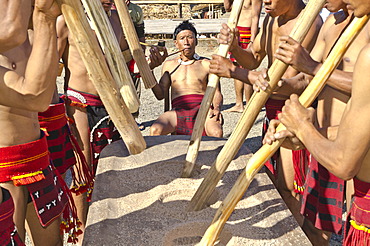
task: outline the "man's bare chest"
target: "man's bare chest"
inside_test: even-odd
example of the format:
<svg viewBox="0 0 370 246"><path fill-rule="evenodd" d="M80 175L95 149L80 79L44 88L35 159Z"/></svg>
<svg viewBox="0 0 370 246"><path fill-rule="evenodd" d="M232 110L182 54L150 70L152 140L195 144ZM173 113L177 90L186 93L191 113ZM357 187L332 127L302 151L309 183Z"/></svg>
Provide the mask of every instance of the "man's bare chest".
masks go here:
<svg viewBox="0 0 370 246"><path fill-rule="evenodd" d="M171 76L172 83L202 83L206 83L208 78L208 71L205 71L204 67L199 64L190 64L188 65L178 64L179 67L176 70Z"/></svg>
<svg viewBox="0 0 370 246"><path fill-rule="evenodd" d="M0 54L0 66L10 70L16 71L19 74L23 75L31 52L31 47L28 41L25 42L25 43L2 54Z"/></svg>

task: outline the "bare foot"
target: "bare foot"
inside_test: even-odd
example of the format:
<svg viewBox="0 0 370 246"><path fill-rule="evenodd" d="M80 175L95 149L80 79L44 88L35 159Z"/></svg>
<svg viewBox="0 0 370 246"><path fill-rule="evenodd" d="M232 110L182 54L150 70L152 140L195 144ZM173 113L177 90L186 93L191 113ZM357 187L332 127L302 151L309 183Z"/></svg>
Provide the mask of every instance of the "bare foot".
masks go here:
<svg viewBox="0 0 370 246"><path fill-rule="evenodd" d="M244 105L236 105L224 111L227 112L237 112L242 113L244 110Z"/></svg>

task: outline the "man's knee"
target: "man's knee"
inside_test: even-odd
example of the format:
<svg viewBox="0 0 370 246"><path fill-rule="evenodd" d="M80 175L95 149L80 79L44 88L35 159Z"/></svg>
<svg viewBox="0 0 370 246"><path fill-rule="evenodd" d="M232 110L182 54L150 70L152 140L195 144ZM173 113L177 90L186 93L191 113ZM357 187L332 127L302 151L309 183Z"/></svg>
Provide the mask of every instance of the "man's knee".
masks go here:
<svg viewBox="0 0 370 246"><path fill-rule="evenodd" d="M163 127L159 124L154 123L150 128L150 134L151 136L155 136L162 135L163 129Z"/></svg>
<svg viewBox="0 0 370 246"><path fill-rule="evenodd" d="M208 127L210 128L206 130L207 136L221 138L223 137L223 131L221 127Z"/></svg>

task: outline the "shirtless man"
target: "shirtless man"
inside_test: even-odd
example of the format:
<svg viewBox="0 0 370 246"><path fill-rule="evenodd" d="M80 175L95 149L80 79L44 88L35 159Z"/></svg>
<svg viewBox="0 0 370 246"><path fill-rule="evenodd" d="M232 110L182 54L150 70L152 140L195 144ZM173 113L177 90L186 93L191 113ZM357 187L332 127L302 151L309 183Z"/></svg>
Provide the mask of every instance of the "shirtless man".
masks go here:
<svg viewBox="0 0 370 246"><path fill-rule="evenodd" d="M303 227L304 230L314 245L320 245L327 244L332 232L339 234L342 232L342 212L344 189L345 182L330 173L315 160L311 160L309 167L309 171L306 179L306 186L303 196L303 205L300 212L306 217ZM304 48L291 38L285 36L280 39L281 42L275 56L277 58L310 76L314 76L321 66L321 62L324 62L339 36L352 19L352 11L348 11L343 0L328 0L325 6L329 11L335 13L328 17L321 30L316 43L310 55ZM352 75L353 69L357 58L361 50L367 43L367 34L364 29L349 48L338 68L329 79L328 83L318 97L318 104L316 114L316 125L318 129L327 129L328 127L340 125L339 124L351 93ZM305 82L309 79L302 79L305 75L301 73L294 78L300 79L295 83ZM346 188L346 192L353 194L353 189ZM347 201L347 206L351 203L350 195ZM327 203L325 199L336 202ZM335 139L333 137L324 135L330 139ZM314 230L313 225L317 228L321 230Z"/></svg>
<svg viewBox="0 0 370 246"><path fill-rule="evenodd" d="M50 162L45 134L40 131L40 126L38 122L37 112L46 110L50 103L55 86L55 82L57 73L58 59L56 43L56 18L60 13L59 7L53 0L36 0L33 16L34 35L32 49L27 34L28 24L31 12L31 1L13 0L11 1L3 1L0 8L1 14L0 55L0 116L0 125L3 130L0 142L0 180L1 186L9 190L14 201L15 207L14 220L21 239L25 240L25 219L27 219L28 231L35 245L62 245L59 228L60 224L60 215L64 209L71 209L68 199L66 187L62 185ZM31 196L34 206L32 210L27 210L28 197ZM50 232L43 237L39 237L45 227Z"/></svg>
<svg viewBox="0 0 370 246"><path fill-rule="evenodd" d="M108 144L119 139L120 135L111 121L93 84L90 80L86 68L69 31L67 27L63 16L60 16L57 21L58 47L59 54L62 58L68 75L68 86L67 95L71 106L67 108L67 112L74 122L72 129L78 140L87 162L95 172L97 165L99 155L102 149ZM104 9L107 14L122 51L128 50L128 45L123 33L117 12L111 9L113 0L101 0ZM82 223L82 231L86 223L88 207L86 193L74 197L77 209L78 215ZM150 56L160 58L149 64L152 69L162 63L164 59L159 53L158 49L152 47ZM78 243L82 243L81 239Z"/></svg>
<svg viewBox="0 0 370 246"><path fill-rule="evenodd" d="M153 124L150 129L150 135L165 135L176 132L179 135L191 135L195 120L197 114L207 86L209 71L209 60L196 54L195 50L197 43L197 31L189 21L185 21L175 28L174 36L176 48L182 51L179 57L165 62L162 68L162 77L159 83L152 89L157 99L161 100L165 97L165 111ZM222 104L222 95L218 85L212 104L210 111L205 123L205 130L202 135L217 137L222 137L223 133L222 128L222 118L220 111ZM172 110L168 111L169 91L170 86L171 90Z"/></svg>
<svg viewBox="0 0 370 246"><path fill-rule="evenodd" d="M249 44L253 42L258 32L258 28L260 15L262 7L262 0L245 0L238 20L238 24L237 28L239 32L239 46L246 50ZM234 106L227 110L224 111L229 112L243 112L244 108L243 99L243 92L244 92L247 104L253 92L253 89L251 85L244 83L240 80L234 79L234 83L236 99L236 102ZM224 0L224 6L226 11L231 12L233 0ZM235 58L231 57L230 59L237 65Z"/></svg>
<svg viewBox="0 0 370 246"><path fill-rule="evenodd" d="M273 55L278 46L277 40L284 35L289 35L305 5L301 0L290 0L286 1L276 0L265 0L264 5L267 15L261 29L253 43L245 50L241 49L237 44L237 40L232 38L236 30L232 30L224 23L218 40L222 44L230 44L230 51L244 69L234 65L227 59L217 55L212 56L210 71L222 77L232 77L253 85L261 78L261 72L249 71L259 67L264 57L268 56L268 67L270 67L275 59ZM292 151L281 147L279 151L270 161L266 163L267 172L275 184L283 199L300 225L303 223L303 219L299 212L300 206L299 198L293 182L301 181L294 170L294 165L299 166L293 162ZM305 86L299 87L294 84L286 83L273 93L266 103L266 117L264 127L265 131L270 120L276 118L284 103L292 92L301 93ZM302 44L306 49L311 50L316 40L320 28L322 24L321 18L317 17ZM291 78L299 72L290 66L284 74L282 78Z"/></svg>
<svg viewBox="0 0 370 246"><path fill-rule="evenodd" d="M273 140L285 137L290 137L284 143L289 145L293 142L297 143L297 137L310 152L315 159L329 171L336 176L344 180L354 179L354 184L355 192L352 207L346 222L346 234L344 240L344 245L369 245L370 241L368 232L370 225L370 204L369 200L370 180L370 155L369 151L370 141L370 125L368 124L370 117L368 113L370 109L370 101L368 96L370 92L370 85L367 74L369 73L370 65L370 40L369 35L370 31L369 24L366 28L366 45L361 51L358 57L354 68L352 84L351 98L347 104L338 127L329 126L326 130L325 135L317 130L313 123L314 119L314 111L312 108L306 109L299 103L297 95L293 95L287 100L282 113L278 117L288 130L279 133L275 133L273 127L269 128ZM363 0L345 0L348 10L354 10L355 17L360 17L370 13L370 2Z"/></svg>

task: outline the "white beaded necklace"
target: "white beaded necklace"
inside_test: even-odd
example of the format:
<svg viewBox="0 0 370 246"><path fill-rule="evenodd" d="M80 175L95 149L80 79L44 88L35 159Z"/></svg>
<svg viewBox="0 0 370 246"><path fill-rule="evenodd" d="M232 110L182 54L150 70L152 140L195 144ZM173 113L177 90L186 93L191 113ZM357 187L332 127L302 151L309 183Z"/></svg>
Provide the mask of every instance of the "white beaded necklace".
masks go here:
<svg viewBox="0 0 370 246"><path fill-rule="evenodd" d="M192 60L184 61L183 62L181 58L178 59L178 63L181 65L190 65L194 63L195 61L200 59L200 56L199 55L195 53L193 56L194 59Z"/></svg>

